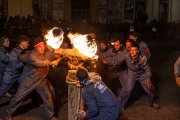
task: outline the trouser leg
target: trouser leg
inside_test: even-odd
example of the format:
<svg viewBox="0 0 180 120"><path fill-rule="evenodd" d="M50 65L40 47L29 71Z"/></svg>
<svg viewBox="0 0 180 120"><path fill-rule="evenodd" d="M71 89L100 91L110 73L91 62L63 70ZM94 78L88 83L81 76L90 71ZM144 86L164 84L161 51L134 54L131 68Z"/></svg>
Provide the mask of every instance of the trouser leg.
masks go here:
<svg viewBox="0 0 180 120"><path fill-rule="evenodd" d="M48 82L49 81L45 80L37 87L36 91L37 89L37 91L40 95L44 102L44 104L45 110L49 118L53 117L55 113L54 112L54 108L53 97L52 92L49 85L48 86Z"/></svg>
<svg viewBox="0 0 180 120"><path fill-rule="evenodd" d="M127 82L125 88L124 86L120 93L118 97L117 98L118 101L121 107L125 107L126 104L129 98L131 92L136 82L137 81L130 76L128 76Z"/></svg>
<svg viewBox="0 0 180 120"><path fill-rule="evenodd" d="M8 91L12 86L16 80L17 80L18 76L12 76L8 74L5 73L2 79L2 82L0 88L0 97L3 96L7 91L8 93Z"/></svg>
<svg viewBox="0 0 180 120"><path fill-rule="evenodd" d="M153 78L152 76L151 81L154 87L154 99L157 100L159 99L159 88L158 79L159 79L157 75L153 74Z"/></svg>
<svg viewBox="0 0 180 120"><path fill-rule="evenodd" d="M146 79L142 78L141 77L139 81L141 85L145 91L148 95L148 100L150 104L153 102L154 98L154 91L150 91L147 87L146 83Z"/></svg>
<svg viewBox="0 0 180 120"><path fill-rule="evenodd" d="M32 92L35 87L36 86L27 86L24 84L20 84L18 88L17 92L13 97L11 100L9 105L7 111L6 111L8 115L12 115L16 110L22 103L24 99L28 94Z"/></svg>
<svg viewBox="0 0 180 120"><path fill-rule="evenodd" d="M119 72L119 78L118 79L121 84L122 87L125 87L127 82L127 71L126 70L124 71Z"/></svg>
<svg viewBox="0 0 180 120"><path fill-rule="evenodd" d="M1 86L3 75L2 71L1 73L0 71L0 86Z"/></svg>
<svg viewBox="0 0 180 120"><path fill-rule="evenodd" d="M120 91L124 89L125 86L126 88L127 80L127 71L122 71L118 73L120 74L119 75L118 80L121 85L122 86L118 88L117 92L117 96L120 96L118 95L122 92Z"/></svg>

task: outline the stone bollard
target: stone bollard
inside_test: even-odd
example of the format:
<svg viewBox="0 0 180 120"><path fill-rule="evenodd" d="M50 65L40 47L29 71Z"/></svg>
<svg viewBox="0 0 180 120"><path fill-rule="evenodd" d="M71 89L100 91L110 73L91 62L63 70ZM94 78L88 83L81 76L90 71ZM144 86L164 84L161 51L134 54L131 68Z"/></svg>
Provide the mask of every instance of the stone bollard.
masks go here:
<svg viewBox="0 0 180 120"><path fill-rule="evenodd" d="M80 119L74 116L75 112L79 110L80 109L84 110L82 109L84 109L84 105L81 97L81 92L80 94L81 90L80 85L77 79L75 74L75 70L69 70L68 75L66 77L66 81L68 85L68 120L83 120L81 119Z"/></svg>

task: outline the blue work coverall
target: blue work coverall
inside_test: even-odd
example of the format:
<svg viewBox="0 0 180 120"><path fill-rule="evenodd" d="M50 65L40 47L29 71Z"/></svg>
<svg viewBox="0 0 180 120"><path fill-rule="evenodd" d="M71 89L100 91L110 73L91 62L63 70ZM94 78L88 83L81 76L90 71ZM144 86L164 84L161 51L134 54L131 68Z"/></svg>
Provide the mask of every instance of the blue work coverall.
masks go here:
<svg viewBox="0 0 180 120"><path fill-rule="evenodd" d="M127 81L126 85L121 91L118 97L117 98L120 105L120 106L124 107L128 100L131 92L137 80L138 81L139 81L141 85L145 91L148 95L149 102L151 105L154 99L154 91L150 91L147 87L146 82L146 80L150 80L150 78L152 75L150 67L147 61L143 61L141 58L141 55L138 55L135 59L131 58L130 54L127 54L124 58L124 62L125 60L128 68ZM118 56L111 59L113 60L108 62L110 63L108 64L116 65L120 64L122 60L120 59L123 59L118 57Z"/></svg>
<svg viewBox="0 0 180 120"><path fill-rule="evenodd" d="M19 84L20 83L16 94L15 94L11 100L7 110L7 115L12 115L16 110L22 103L25 97L30 94L33 90L36 90L39 95L40 93L40 95L44 102L45 111L46 111L48 117L50 118L54 116L54 107L52 89L51 91L50 86L51 86L47 78L48 73L49 69L49 61L52 61L55 57L51 52L47 51L42 55L37 54L33 49L29 56L27 55L29 57L26 62L27 62L27 64L24 68L24 70L22 74L19 79L20 80Z"/></svg>
<svg viewBox="0 0 180 120"><path fill-rule="evenodd" d="M14 83L16 81L17 81L23 70L24 65L23 62L21 62L19 58L20 56L23 52L23 50L18 46L14 48L13 48L9 54L9 61L5 69L3 77L1 86L0 87L0 97L4 95L7 91L8 93L8 91Z"/></svg>
<svg viewBox="0 0 180 120"><path fill-rule="evenodd" d="M0 85L1 87L1 83L5 69L9 61L9 55L7 50L1 45L0 46Z"/></svg>
<svg viewBox="0 0 180 120"><path fill-rule="evenodd" d="M111 49L110 49L102 55L102 59L113 62L113 58L116 57L118 57L119 62L118 66L117 64L109 64L107 67L107 81L106 83L109 88L110 86L110 89L113 89L114 86L111 85L111 82L116 79L121 83L121 87L123 88L126 84L127 78L127 68L126 64L124 60L124 58L126 54L125 50L123 49L120 50L116 52L112 47Z"/></svg>
<svg viewBox="0 0 180 120"><path fill-rule="evenodd" d="M90 79L89 79L83 84L81 93L84 102L87 106L86 117L88 120L117 120L120 114L120 112L116 97L113 94L109 88L105 85L101 79L101 78L97 73L91 72L89 74Z"/></svg>

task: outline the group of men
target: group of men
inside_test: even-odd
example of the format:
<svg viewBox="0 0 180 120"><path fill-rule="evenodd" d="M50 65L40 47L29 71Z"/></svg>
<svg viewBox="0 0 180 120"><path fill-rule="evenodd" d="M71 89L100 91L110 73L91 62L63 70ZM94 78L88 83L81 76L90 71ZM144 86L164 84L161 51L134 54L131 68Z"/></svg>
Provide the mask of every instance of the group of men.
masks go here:
<svg viewBox="0 0 180 120"><path fill-rule="evenodd" d="M126 40L124 46L120 40L114 40L113 47L109 47L107 41L100 41L99 46L99 55L100 69L98 70L99 74L92 71L83 67L79 67L76 71L76 75L79 81L82 88L81 94L84 102L87 106L87 111L80 110L75 113L75 116L82 118L85 118L89 120L117 120L121 115L122 110L126 107L126 105L136 81L139 81L142 87L148 95L149 105L153 108L157 109L160 107L159 104L155 102L155 88L152 82L152 75L151 70L149 64L149 60L151 55L147 45L145 42L139 40L137 34L130 34L128 40ZM52 51L48 50L43 39L39 37L34 39L34 49L30 51L25 52L29 45L29 39L22 35L19 39L19 44L8 53L6 49L9 47L9 41L7 37L3 38L0 48L0 67L1 65L0 72L1 81L0 84L0 97L7 93L11 86L17 81L19 82L18 89L16 93L12 98L8 107L5 115L4 120L13 120L13 115L18 107L21 105L26 96L34 90L36 90L43 100L46 113L48 117L52 120L56 120L54 105L53 101L54 97L53 91L50 83L47 76L49 71L49 67L56 65L60 59L61 59L59 55L55 55ZM175 72L176 82L179 87L180 83L180 68L180 57L175 64L174 68ZM122 86L114 90L114 87L112 83L116 79Z"/></svg>
<svg viewBox="0 0 180 120"><path fill-rule="evenodd" d="M106 67L106 71L104 72L109 73L104 76L104 80L108 87L113 90L115 86L111 83L115 80L118 80L121 85L119 88L114 90L114 93L117 94L117 98L119 103L119 105L123 110L125 107L129 97L132 90L135 85L136 81L139 81L141 85L145 91L148 95L149 101L150 106L156 109L160 107L158 103L156 102L155 101L155 93L154 86L152 83L152 73L149 65L149 61L151 54L148 47L146 43L140 40L136 34L130 34L128 38L125 42L125 47L120 40L115 40L112 48L106 48L108 47L106 42L102 41L103 42L100 42L100 52L99 54L101 59ZM107 47L102 48L101 47L101 46L105 46Z"/></svg>
<svg viewBox="0 0 180 120"><path fill-rule="evenodd" d="M154 87L151 81L151 77L152 75L148 60L149 60L151 55L147 45L145 42L138 40L137 35L131 34L128 39L125 43L125 48L120 40L114 40L113 47L109 48L107 41L100 41L99 46L99 63L98 71L100 75L88 69L82 68L77 69L76 75L79 80L82 87L82 91L81 92L84 103L87 105L87 111L79 110L76 114L76 116L82 118L86 118L89 120L116 120L121 119L122 114L122 110L125 108L131 92L136 82L139 81L141 85L144 89L148 96L149 103L151 107L157 109L160 107L158 103L155 102L154 94ZM116 80L122 85L119 88L114 90L116 84L111 83Z"/></svg>
<svg viewBox="0 0 180 120"><path fill-rule="evenodd" d="M6 120L13 120L13 116L18 107L22 104L25 98L34 90L40 95L43 101L45 110L49 119L54 120L58 119L55 115L54 107L53 92L51 85L48 80L47 74L48 76L49 67L52 66L56 65L58 63L55 61L59 61L60 57L47 49L46 48L45 42L42 38L38 37L34 39L34 49L27 52L24 50L28 49L30 41L28 37L24 36L20 36L18 45L9 52L5 51L7 47L3 44L0 46L2 47L1 52L2 56L0 57L2 58L0 64L2 66L3 70L1 70L2 76L2 81L0 85L0 97L1 97L8 92L8 91L15 82L18 82L19 84L16 94L12 97L8 107L6 111L6 114L3 119ZM5 39L4 41L8 38L3 38Z"/></svg>

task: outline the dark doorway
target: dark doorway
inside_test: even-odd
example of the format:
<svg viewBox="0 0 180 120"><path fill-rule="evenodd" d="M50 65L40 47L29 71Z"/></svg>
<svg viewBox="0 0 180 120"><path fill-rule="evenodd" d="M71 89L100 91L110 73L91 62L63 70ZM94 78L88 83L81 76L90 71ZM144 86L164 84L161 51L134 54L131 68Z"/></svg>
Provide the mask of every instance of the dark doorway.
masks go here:
<svg viewBox="0 0 180 120"><path fill-rule="evenodd" d="M76 22L80 23L78 22L82 22L86 23L84 22L89 22L90 14L90 0L71 0L71 16L72 22Z"/></svg>

